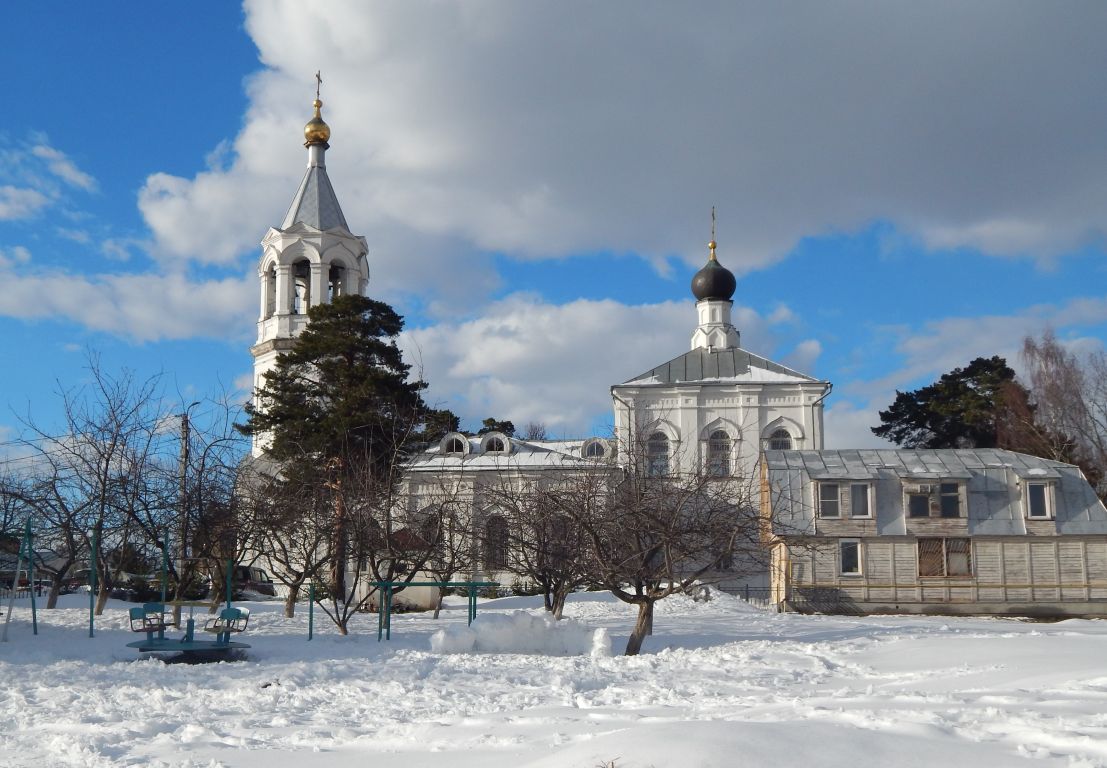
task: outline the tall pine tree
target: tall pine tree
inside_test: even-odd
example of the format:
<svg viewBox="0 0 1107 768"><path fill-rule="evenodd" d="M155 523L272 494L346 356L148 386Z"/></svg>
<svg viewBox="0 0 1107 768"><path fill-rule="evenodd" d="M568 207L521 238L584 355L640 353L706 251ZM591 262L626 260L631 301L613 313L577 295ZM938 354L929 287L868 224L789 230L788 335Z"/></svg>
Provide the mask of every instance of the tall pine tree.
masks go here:
<svg viewBox="0 0 1107 768"><path fill-rule="evenodd" d="M421 436L423 425L433 413L421 398L426 383L409 379L410 370L394 340L403 328L402 318L387 304L358 295L347 295L309 309L309 322L290 351L280 356L253 403L247 406L248 422L239 428L248 435L268 434L271 441L266 453L284 467L284 474L301 478L340 464L348 472L369 470L375 477L389 471Z"/></svg>

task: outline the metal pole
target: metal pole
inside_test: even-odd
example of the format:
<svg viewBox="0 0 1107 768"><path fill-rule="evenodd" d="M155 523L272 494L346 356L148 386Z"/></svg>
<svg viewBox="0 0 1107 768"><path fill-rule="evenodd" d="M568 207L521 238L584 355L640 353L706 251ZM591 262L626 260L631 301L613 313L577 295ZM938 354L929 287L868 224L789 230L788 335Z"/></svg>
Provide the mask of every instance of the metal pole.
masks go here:
<svg viewBox="0 0 1107 768"><path fill-rule="evenodd" d="M313 611L315 599L315 586L313 580L309 585L309 614L308 641L312 640L313 634Z"/></svg>
<svg viewBox="0 0 1107 768"><path fill-rule="evenodd" d="M163 615L164 613L164 605L167 595L168 571L168 553L170 540L168 527L166 528L164 544L162 548L161 592L161 601L163 605Z"/></svg>
<svg viewBox="0 0 1107 768"><path fill-rule="evenodd" d="M22 557L23 547L21 542L10 593L8 603L2 634L0 634L0 642L8 642L8 629L12 614L15 596L18 588L19 577L22 566Z"/></svg>
<svg viewBox="0 0 1107 768"><path fill-rule="evenodd" d="M227 563L226 578L226 606L228 609L232 607L232 579L233 559L228 559Z"/></svg>
<svg viewBox="0 0 1107 768"><path fill-rule="evenodd" d="M94 622L95 600L97 587L98 535L97 528L91 530L91 542L89 559L90 571L89 626L89 637L94 638Z"/></svg>
<svg viewBox="0 0 1107 768"><path fill-rule="evenodd" d="M187 470L189 459L190 432L189 421L189 410L200 403L194 400L180 415L181 423L181 439L178 478L179 532L177 574L179 594L184 572L187 555ZM179 628L181 616L181 606L174 606L174 624Z"/></svg>
<svg viewBox="0 0 1107 768"><path fill-rule="evenodd" d="M30 518L26 520L25 535L26 549L28 561L28 580L31 591L31 605L33 634L37 636L38 632L37 621L37 613L35 597L35 577L34 568L33 537Z"/></svg>

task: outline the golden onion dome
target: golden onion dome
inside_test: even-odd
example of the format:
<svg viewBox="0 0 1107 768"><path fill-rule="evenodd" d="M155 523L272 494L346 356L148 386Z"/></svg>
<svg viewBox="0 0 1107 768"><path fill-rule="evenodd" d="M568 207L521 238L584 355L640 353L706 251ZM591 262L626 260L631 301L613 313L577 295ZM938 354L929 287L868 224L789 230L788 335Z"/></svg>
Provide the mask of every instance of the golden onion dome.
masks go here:
<svg viewBox="0 0 1107 768"><path fill-rule="evenodd" d="M313 117L304 127L305 146L317 144L327 144L331 134L330 128L321 116L322 101L317 98L313 103L315 113Z"/></svg>

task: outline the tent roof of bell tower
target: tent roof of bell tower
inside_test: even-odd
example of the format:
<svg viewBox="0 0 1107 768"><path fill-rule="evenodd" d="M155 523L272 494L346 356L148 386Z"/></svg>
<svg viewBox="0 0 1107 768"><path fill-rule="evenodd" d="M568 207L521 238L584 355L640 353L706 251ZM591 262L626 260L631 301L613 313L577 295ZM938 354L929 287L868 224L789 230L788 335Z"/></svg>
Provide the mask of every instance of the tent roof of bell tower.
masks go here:
<svg viewBox="0 0 1107 768"><path fill-rule="evenodd" d="M280 228L287 229L299 222L323 231L335 228L339 228L350 231L324 166L309 166Z"/></svg>

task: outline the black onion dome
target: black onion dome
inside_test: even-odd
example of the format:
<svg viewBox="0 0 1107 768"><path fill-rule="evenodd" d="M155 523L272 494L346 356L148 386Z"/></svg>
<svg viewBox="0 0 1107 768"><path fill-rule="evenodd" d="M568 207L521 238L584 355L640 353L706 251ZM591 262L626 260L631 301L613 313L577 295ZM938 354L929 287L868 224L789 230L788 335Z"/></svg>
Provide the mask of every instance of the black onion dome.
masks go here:
<svg viewBox="0 0 1107 768"><path fill-rule="evenodd" d="M713 299L718 300L731 300L736 288L736 280L732 272L720 264L714 257L714 250L712 247L712 256L704 267L699 270L694 276L691 283L691 290L697 300Z"/></svg>

